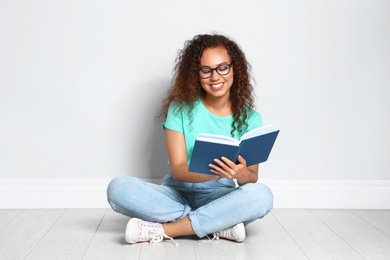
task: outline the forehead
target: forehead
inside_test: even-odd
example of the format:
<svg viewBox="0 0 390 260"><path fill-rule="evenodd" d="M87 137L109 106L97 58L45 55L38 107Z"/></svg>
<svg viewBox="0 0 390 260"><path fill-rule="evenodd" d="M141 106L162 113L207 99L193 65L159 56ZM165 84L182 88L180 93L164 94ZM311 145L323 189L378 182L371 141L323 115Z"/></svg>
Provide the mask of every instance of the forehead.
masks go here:
<svg viewBox="0 0 390 260"><path fill-rule="evenodd" d="M217 66L222 63L230 63L231 61L230 55L229 55L227 49L221 46L216 47L212 48L207 48L204 50L200 59L200 65L203 66Z"/></svg>

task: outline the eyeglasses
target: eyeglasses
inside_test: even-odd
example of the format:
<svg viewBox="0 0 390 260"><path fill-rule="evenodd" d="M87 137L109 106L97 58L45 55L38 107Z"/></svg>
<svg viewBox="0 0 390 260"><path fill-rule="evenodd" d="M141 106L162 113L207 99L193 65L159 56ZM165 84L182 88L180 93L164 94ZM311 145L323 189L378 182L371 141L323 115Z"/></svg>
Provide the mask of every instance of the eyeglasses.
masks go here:
<svg viewBox="0 0 390 260"><path fill-rule="evenodd" d="M211 77L212 73L214 70L221 76L227 75L229 73L232 66L232 62L231 64L223 63L216 67L217 68L202 67L198 70L196 71L202 79L206 79Z"/></svg>

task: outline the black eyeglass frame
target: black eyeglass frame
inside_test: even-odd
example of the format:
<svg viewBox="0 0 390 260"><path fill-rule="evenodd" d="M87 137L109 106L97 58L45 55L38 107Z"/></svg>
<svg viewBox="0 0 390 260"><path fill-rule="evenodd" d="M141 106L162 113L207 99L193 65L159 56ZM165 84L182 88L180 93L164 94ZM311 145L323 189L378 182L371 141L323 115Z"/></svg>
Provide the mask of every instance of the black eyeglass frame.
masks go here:
<svg viewBox="0 0 390 260"><path fill-rule="evenodd" d="M221 76L224 76L230 73L231 68L233 64L232 63L228 64L226 63L222 63L224 64L221 64L214 68L206 67L202 67L205 68L210 69L210 75L207 77L202 77L200 73L200 72L202 69L201 67L198 71L197 69L196 72L199 76L200 77L203 79L207 79L211 77L214 70L215 71ZM222 74L217 70L222 66L227 66L229 68L227 73Z"/></svg>

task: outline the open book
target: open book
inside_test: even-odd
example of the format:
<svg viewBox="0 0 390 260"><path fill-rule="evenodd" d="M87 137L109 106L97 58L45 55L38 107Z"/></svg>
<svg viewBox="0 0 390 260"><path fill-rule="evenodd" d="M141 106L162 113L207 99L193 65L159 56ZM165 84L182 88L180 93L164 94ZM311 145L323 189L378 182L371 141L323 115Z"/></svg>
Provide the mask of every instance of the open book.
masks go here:
<svg viewBox="0 0 390 260"><path fill-rule="evenodd" d="M215 174L210 171L210 164L216 164L213 159L217 158L219 159L223 156L230 159L232 161L237 163L239 154L246 160L248 166L261 163L267 161L272 148L280 130L271 125L261 127L256 128L249 131L243 135L240 140L234 139L233 137L211 134L199 134L195 142L191 161L189 167L189 172L194 172L210 174Z"/></svg>

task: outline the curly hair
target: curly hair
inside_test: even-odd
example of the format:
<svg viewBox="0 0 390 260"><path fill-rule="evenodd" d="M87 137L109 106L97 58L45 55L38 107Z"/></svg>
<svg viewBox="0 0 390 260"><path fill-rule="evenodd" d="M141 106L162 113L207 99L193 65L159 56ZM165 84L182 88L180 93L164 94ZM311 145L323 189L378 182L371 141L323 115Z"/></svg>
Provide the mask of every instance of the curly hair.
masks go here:
<svg viewBox="0 0 390 260"><path fill-rule="evenodd" d="M225 36L214 34L212 35L207 34L197 35L191 40L186 41L183 49L178 51L178 57L176 58L173 72L172 85L168 92L167 96L164 100L162 108L159 117L166 117L169 106L173 102L177 104L180 110L188 106L190 114L194 106L194 101L201 97L206 93L200 84L199 77L196 71L200 68L200 59L205 49L219 47L224 47L231 58L234 70L232 86L230 90L230 99L233 116L233 120L231 134L233 137L235 131L242 132L244 127L247 127L247 121L248 113L254 108L253 87L250 82L251 78L250 69L250 65L247 61L243 52L237 44Z"/></svg>

